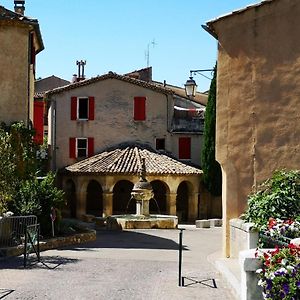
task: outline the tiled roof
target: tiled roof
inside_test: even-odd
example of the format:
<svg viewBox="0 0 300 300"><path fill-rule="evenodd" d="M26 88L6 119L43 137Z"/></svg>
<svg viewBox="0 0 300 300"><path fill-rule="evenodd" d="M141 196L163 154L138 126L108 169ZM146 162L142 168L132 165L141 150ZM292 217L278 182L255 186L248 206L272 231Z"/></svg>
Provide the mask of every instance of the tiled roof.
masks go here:
<svg viewBox="0 0 300 300"><path fill-rule="evenodd" d="M120 144L114 148L108 149L99 154L93 156L69 166L64 169L65 173L80 174L138 174L142 165L142 159L145 158L145 163L146 175L197 175L202 174L202 170L186 164L175 159L167 155L160 153L145 145L137 144Z"/></svg>
<svg viewBox="0 0 300 300"><path fill-rule="evenodd" d="M6 21L15 21L20 22L31 25L33 26L38 40L41 48L37 49L37 53L43 50L45 48L44 47L40 30L38 22L38 21L39 20L28 17L27 17L23 15L9 10L2 6L0 6L0 22L1 20Z"/></svg>
<svg viewBox="0 0 300 300"><path fill-rule="evenodd" d="M105 80L110 79L115 79L119 80L140 86L165 94L173 94L173 90L166 88L157 86L157 85L146 82L142 80L135 79L128 76L122 75L117 74L113 72L109 72L109 73L89 79L84 80L59 88L54 89L46 93L46 96L63 92L67 90L71 90L79 87L91 84L96 82Z"/></svg>
<svg viewBox="0 0 300 300"><path fill-rule="evenodd" d="M207 26L203 26L203 28L213 35L213 36L217 38L217 35L215 31L214 32L213 24L219 21L229 17L243 13L251 9L260 7L266 4L269 4L275 1L281 1L279 0L265 0L255 4L249 5L241 9L236 10L224 15L218 17L218 18L211 20L206 23Z"/></svg>

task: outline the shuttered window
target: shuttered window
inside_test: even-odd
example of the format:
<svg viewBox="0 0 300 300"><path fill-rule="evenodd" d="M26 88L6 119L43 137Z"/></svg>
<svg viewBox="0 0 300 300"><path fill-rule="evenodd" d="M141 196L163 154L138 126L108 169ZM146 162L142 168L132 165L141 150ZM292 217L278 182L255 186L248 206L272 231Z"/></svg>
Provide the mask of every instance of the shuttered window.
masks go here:
<svg viewBox="0 0 300 300"><path fill-rule="evenodd" d="M94 138L91 137L87 138L73 138L73 137L69 139L69 157L72 158L83 158L94 155Z"/></svg>
<svg viewBox="0 0 300 300"><path fill-rule="evenodd" d="M180 137L179 140L179 159L191 159L191 138L189 137Z"/></svg>
<svg viewBox="0 0 300 300"><path fill-rule="evenodd" d="M137 121L142 121L146 120L146 97L134 97L134 120Z"/></svg>
<svg viewBox="0 0 300 300"><path fill-rule="evenodd" d="M76 138L71 137L70 139L69 137L69 157L72 158L76 158Z"/></svg>
<svg viewBox="0 0 300 300"><path fill-rule="evenodd" d="M95 118L95 98L93 97L71 97L71 120L94 120Z"/></svg>

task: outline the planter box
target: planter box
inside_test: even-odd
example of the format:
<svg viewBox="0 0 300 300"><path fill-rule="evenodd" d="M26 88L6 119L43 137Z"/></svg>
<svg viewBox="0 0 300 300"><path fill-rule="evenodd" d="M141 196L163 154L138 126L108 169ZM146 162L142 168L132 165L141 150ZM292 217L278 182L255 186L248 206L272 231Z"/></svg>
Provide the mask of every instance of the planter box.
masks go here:
<svg viewBox="0 0 300 300"><path fill-rule="evenodd" d="M259 238L258 232L254 227L254 223L247 223L243 220L239 219L231 219L230 222L230 257L233 258L238 258L239 256L239 252L244 250L248 250L254 248L256 248L258 243L258 236Z"/></svg>

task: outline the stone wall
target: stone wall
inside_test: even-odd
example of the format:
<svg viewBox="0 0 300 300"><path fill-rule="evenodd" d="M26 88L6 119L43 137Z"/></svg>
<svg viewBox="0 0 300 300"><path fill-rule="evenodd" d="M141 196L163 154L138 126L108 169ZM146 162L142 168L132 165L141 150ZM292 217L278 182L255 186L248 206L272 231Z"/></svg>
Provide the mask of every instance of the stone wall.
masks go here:
<svg viewBox="0 0 300 300"><path fill-rule="evenodd" d="M297 0L268 1L261 5L250 8L240 12L231 14L210 23L210 29L217 35L219 43L217 89L217 113L216 156L222 167L223 183L223 214L225 218L224 227L224 253L229 256L230 250L230 243L229 220L240 216L245 210L247 203L247 195L261 182L270 177L275 170L284 168L289 169L300 169L300 146L299 142L300 130L299 122L300 116L299 106L300 102L300 78L299 74L300 64L300 42L299 38L300 26L300 2Z"/></svg>

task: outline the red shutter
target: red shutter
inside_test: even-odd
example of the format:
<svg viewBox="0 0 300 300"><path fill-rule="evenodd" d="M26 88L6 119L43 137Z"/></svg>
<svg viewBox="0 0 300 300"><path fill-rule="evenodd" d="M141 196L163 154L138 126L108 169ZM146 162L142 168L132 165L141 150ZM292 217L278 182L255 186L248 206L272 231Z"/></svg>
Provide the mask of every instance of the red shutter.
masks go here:
<svg viewBox="0 0 300 300"><path fill-rule="evenodd" d="M138 121L142 121L146 119L146 98L144 97L134 97L134 120Z"/></svg>
<svg viewBox="0 0 300 300"><path fill-rule="evenodd" d="M88 119L90 120L94 120L95 110L94 112L95 108L95 98L93 97L89 97L89 114Z"/></svg>
<svg viewBox="0 0 300 300"><path fill-rule="evenodd" d="M179 159L190 159L191 157L191 138L189 137L182 137L180 138L179 139Z"/></svg>
<svg viewBox="0 0 300 300"><path fill-rule="evenodd" d="M88 157L93 156L94 154L94 139L93 137L89 137L88 140Z"/></svg>
<svg viewBox="0 0 300 300"><path fill-rule="evenodd" d="M77 118L77 97L71 97L71 120L76 120Z"/></svg>
<svg viewBox="0 0 300 300"><path fill-rule="evenodd" d="M76 158L76 138L69 138L69 157L72 158Z"/></svg>

